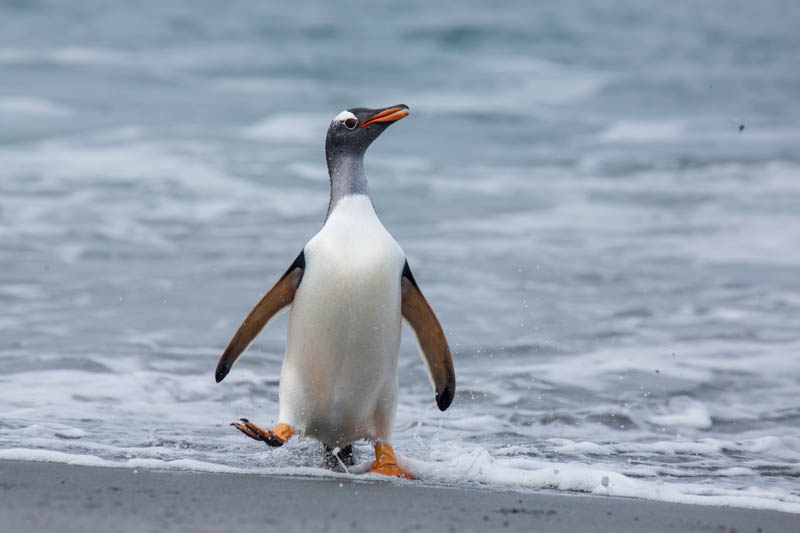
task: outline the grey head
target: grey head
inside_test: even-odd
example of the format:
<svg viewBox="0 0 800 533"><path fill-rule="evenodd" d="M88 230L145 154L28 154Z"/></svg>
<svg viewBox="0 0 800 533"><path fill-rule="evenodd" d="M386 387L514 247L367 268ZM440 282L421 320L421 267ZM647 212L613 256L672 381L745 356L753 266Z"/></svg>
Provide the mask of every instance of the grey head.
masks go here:
<svg viewBox="0 0 800 533"><path fill-rule="evenodd" d="M339 199L349 195L360 194L368 195L368 188L363 162L364 154L371 143L392 123L408 115L408 106L402 104L380 109L354 108L343 111L333 119L329 127L326 138L326 157L331 184L331 196L328 211L329 216Z"/></svg>

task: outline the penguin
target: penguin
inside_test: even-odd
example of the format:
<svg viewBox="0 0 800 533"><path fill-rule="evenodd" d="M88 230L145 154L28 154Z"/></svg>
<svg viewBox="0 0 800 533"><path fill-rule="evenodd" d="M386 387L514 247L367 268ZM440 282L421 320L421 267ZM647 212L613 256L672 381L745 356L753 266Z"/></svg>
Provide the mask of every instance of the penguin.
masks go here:
<svg viewBox="0 0 800 533"><path fill-rule="evenodd" d="M366 438L373 444L376 455L369 472L411 479L411 475L399 467L391 444L398 394L397 365L403 319L413 329L434 390L436 404L442 412L451 405L456 388L455 372L447 339L440 323L413 276L403 250L379 220L369 193L363 158L368 147L388 126L410 114L407 105L397 105L381 109L355 108L340 112L329 125L325 146L330 182L330 200L323 227L311 238L290 266L245 318L219 360L214 378L221 383L235 362L267 324L281 310L291 305L279 386L279 414L277 424L265 430L244 418L232 425L247 436L271 446L283 446L294 434L314 438L325 444L327 450L344 450L352 456L352 443Z"/></svg>

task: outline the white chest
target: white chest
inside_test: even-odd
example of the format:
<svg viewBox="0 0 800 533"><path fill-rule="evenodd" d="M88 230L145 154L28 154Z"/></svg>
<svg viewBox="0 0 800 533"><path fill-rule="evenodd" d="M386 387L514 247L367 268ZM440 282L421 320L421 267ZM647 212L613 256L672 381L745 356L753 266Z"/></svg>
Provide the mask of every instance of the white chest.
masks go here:
<svg viewBox="0 0 800 533"><path fill-rule="evenodd" d="M405 259L401 248L380 222L368 197L360 195L345 198L340 201L318 234L311 239L305 248L306 270L294 306L308 314L337 326L344 333L365 333L363 329L367 324L383 329L388 321L393 324L399 310L400 278Z"/></svg>
<svg viewBox="0 0 800 533"><path fill-rule="evenodd" d="M378 218L368 197L363 195L355 195L341 199L336 206L323 227L308 243L305 248L306 261L310 269L315 269L314 261L327 272L335 274L342 269L342 274L367 269L377 269L379 275L383 268L403 267L404 253L396 241L387 231Z"/></svg>
<svg viewBox="0 0 800 533"><path fill-rule="evenodd" d="M368 197L353 196L341 199L321 230L305 247L306 269L292 305L281 384L281 411L283 419L310 434L329 442L388 435L393 417L396 391L396 370L401 331L401 291L400 280L405 257L400 247L379 221Z"/></svg>

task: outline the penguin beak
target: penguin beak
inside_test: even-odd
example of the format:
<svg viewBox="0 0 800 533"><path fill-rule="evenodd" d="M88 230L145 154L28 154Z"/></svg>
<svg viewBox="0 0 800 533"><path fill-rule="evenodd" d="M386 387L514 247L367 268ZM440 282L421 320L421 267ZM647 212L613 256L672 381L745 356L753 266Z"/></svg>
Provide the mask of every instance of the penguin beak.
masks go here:
<svg viewBox="0 0 800 533"><path fill-rule="evenodd" d="M368 118L362 123L361 128L363 128L373 123L384 122L393 122L403 118L409 114L408 106L402 104L381 110Z"/></svg>

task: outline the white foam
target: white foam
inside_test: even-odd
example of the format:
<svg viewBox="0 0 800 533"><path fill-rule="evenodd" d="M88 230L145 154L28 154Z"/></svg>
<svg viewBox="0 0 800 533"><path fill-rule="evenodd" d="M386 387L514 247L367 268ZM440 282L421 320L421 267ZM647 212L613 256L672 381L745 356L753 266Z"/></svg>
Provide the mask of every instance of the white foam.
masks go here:
<svg viewBox="0 0 800 533"><path fill-rule="evenodd" d="M9 460L54 463L81 466L121 468L141 468L157 470L171 470L216 473L235 474L249 474L318 477L350 477L365 472L365 467L368 463L351 468L351 474L335 472L319 468L307 467L257 467L239 468L221 464L189 459L166 460L151 458L134 458L123 460L107 460L93 455L83 454L73 454L49 450L13 448L0 450L0 460Z"/></svg>
<svg viewBox="0 0 800 533"><path fill-rule="evenodd" d="M83 438L89 436L89 434L87 431L77 428L67 428L69 429L59 430L55 431L55 436L70 439L76 439Z"/></svg>
<svg viewBox="0 0 800 533"><path fill-rule="evenodd" d="M666 426L673 426L688 427L702 429L709 429L712 425L712 421L707 408L700 402L685 396L680 396L669 399L668 407L670 413L666 414L650 416L647 421L655 425Z"/></svg>
<svg viewBox="0 0 800 533"><path fill-rule="evenodd" d="M89 436L89 433L82 429L76 428L61 424L33 424L18 431L22 434L35 437L39 437L47 435L51 435L66 439L78 439Z"/></svg>
<svg viewBox="0 0 800 533"><path fill-rule="evenodd" d="M466 481L498 487L522 489L539 489L546 488L653 500L666 502L768 509L800 514L800 497L759 489L740 491L680 483L662 483L637 480L613 471L580 464L564 463L545 463L525 458L503 459L494 458L485 450L477 448L470 452L442 463L434 463L405 459L413 474L423 480L457 483Z"/></svg>
<svg viewBox="0 0 800 533"><path fill-rule="evenodd" d="M443 461L436 462L424 461L398 454L398 463L421 482L460 485L482 485L487 487L522 490L549 489L686 504L736 507L779 511L800 514L800 497L756 488L743 491L724 489L703 485L650 482L632 478L610 470L579 464L553 462L549 463L523 458L501 459L492 457L487 450L477 447ZM67 453L47 450L13 448L0 451L0 459L59 463L88 466L158 469L236 474L253 474L355 478L365 472L370 462L363 462L350 469L351 473L336 473L321 468L301 467L263 467L239 468L221 464L189 459L164 460L160 459L134 458L120 461L105 460L93 455ZM742 475L741 469L736 469L731 475Z"/></svg>

